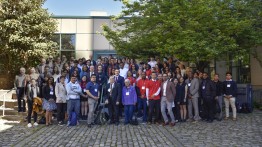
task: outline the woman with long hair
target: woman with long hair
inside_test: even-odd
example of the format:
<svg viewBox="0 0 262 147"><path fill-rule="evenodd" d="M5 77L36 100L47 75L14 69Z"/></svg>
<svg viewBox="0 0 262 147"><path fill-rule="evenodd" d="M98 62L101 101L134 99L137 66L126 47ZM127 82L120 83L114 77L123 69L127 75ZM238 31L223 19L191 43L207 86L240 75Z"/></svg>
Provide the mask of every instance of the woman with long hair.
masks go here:
<svg viewBox="0 0 262 147"><path fill-rule="evenodd" d="M186 97L187 95L187 90L188 88L185 82L184 83L184 79L185 78L181 77L179 78L179 82L176 89L177 91L176 99L177 99L180 106L180 109L181 121L184 122L186 121L187 111L186 105L187 105Z"/></svg>
<svg viewBox="0 0 262 147"><path fill-rule="evenodd" d="M82 94L80 98L81 104L81 115L83 120L86 120L87 119L88 109L89 109L88 106L88 101L87 97L84 96L87 95L86 92L86 86L88 82L87 81L87 77L84 75L81 79L80 87L81 85L83 96Z"/></svg>
<svg viewBox="0 0 262 147"><path fill-rule="evenodd" d="M53 110L55 110L57 107L55 101L56 103L55 99L56 101L55 90L54 80L51 76L50 78L48 78L47 84L43 89L43 109L46 110L46 126L50 125L52 124L52 120Z"/></svg>

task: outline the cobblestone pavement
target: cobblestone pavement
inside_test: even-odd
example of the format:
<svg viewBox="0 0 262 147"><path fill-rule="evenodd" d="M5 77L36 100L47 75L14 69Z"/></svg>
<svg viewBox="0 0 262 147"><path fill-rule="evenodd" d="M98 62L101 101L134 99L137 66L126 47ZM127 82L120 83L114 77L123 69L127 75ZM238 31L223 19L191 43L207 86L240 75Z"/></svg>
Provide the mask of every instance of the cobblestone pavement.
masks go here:
<svg viewBox="0 0 262 147"><path fill-rule="evenodd" d="M41 125L35 128L28 129L25 124L10 123L0 120L0 146L44 146L48 147L59 146L100 146L127 147L131 146L138 147L136 146L162 147L166 146L170 147L175 146L242 146L248 147L253 146L262 146L262 111L257 110L250 114L238 114L238 120L235 122L231 120L209 123L204 122L192 123L188 122L184 123L177 123L175 127L154 125L145 125L139 124L138 126L122 125L116 126L112 125L94 126L93 128L89 129L84 121L78 126L68 128L64 126L53 125L48 127Z"/></svg>

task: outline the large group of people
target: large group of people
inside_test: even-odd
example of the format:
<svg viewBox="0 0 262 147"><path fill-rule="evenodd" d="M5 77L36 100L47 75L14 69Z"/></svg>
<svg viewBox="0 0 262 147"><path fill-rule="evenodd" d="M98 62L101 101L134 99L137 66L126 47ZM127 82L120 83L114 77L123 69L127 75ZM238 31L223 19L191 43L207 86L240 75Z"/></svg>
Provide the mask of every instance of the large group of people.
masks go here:
<svg viewBox="0 0 262 147"><path fill-rule="evenodd" d="M91 55L89 59L81 58L77 60L72 57L68 60L63 54L62 58L49 56L48 59L42 58L40 64L36 67L31 67L28 71L21 66L20 73L15 78L15 87L17 91L18 105L18 112L26 112L26 103L27 101L28 119L28 127L37 126L37 114L39 110L35 108L35 100L42 100L42 107L45 112L46 126L52 125L54 113L55 110L57 119L59 125L70 125L71 115L74 111L78 119L87 120L88 127L94 126L94 113L101 98L105 103L109 111L109 124L119 125L119 119L124 116L124 125L132 123L134 115L142 120L143 124L154 124L175 126L177 122L197 122L201 120L211 123L215 120L221 121L223 118L222 104L224 99L225 107L225 120L229 120L229 105L231 105L233 114L232 120L236 121L236 108L235 104L237 87L236 82L232 80L232 76L230 72L226 72L226 79L223 83L219 79L219 75L215 74L213 80L209 77L208 73L186 67L182 62L171 59L166 60L156 59L152 57L147 61L137 63L136 60L127 58L117 58L110 55L107 57L100 57L95 61ZM31 123L31 117L33 113L34 124Z"/></svg>

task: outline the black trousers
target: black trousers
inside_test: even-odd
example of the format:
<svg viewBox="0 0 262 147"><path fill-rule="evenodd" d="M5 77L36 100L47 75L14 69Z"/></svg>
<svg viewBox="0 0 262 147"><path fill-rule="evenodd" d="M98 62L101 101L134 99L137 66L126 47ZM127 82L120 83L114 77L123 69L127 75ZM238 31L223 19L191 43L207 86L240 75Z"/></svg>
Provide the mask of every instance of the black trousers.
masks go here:
<svg viewBox="0 0 262 147"><path fill-rule="evenodd" d="M203 99L204 109L204 115L205 119L213 121L214 117L214 110L215 102L213 98L205 98Z"/></svg>
<svg viewBox="0 0 262 147"><path fill-rule="evenodd" d="M24 96L25 92L25 87L18 87L17 90L16 94L17 93L18 108L18 112L24 111L25 112L26 111L25 104Z"/></svg>
<svg viewBox="0 0 262 147"><path fill-rule="evenodd" d="M27 100L28 106L28 116L27 117L28 123L31 123L31 118L33 107L33 100L28 100L30 99ZM33 113L34 122L38 121L37 120L37 114L34 110Z"/></svg>
<svg viewBox="0 0 262 147"><path fill-rule="evenodd" d="M110 122L114 123L115 122L119 122L119 105L116 105L116 101L113 101L112 98L109 98L109 102L108 107L109 112Z"/></svg>
<svg viewBox="0 0 262 147"><path fill-rule="evenodd" d="M159 122L161 120L160 115L160 100L149 100L149 110L148 121L151 122L152 122L153 112L155 115L155 119L154 122ZM154 112L155 109L155 113Z"/></svg>
<svg viewBox="0 0 262 147"><path fill-rule="evenodd" d="M58 122L66 120L65 119L65 113L67 110L67 104L65 103L57 103L57 120Z"/></svg>
<svg viewBox="0 0 262 147"><path fill-rule="evenodd" d="M179 121L181 120L180 109L180 104L177 103L179 102L174 102L175 104L175 109L174 107L175 111L176 112L174 112L176 120L180 120Z"/></svg>

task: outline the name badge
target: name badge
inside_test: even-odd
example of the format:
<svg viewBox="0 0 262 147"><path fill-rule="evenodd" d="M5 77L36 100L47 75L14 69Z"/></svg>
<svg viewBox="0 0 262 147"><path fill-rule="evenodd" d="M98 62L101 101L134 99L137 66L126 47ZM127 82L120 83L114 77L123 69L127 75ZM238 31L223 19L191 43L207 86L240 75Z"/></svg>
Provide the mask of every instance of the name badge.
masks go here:
<svg viewBox="0 0 262 147"><path fill-rule="evenodd" d="M97 91L97 89L93 89L95 90L96 93Z"/></svg>
<svg viewBox="0 0 262 147"><path fill-rule="evenodd" d="M191 83L188 83L188 86L191 86Z"/></svg>
<svg viewBox="0 0 262 147"><path fill-rule="evenodd" d="M111 89L109 87L108 92L111 92Z"/></svg>
<svg viewBox="0 0 262 147"><path fill-rule="evenodd" d="M84 92L86 92L86 89L84 89Z"/></svg>
<svg viewBox="0 0 262 147"><path fill-rule="evenodd" d="M53 95L54 94L53 91L50 91L50 95Z"/></svg>
<svg viewBox="0 0 262 147"><path fill-rule="evenodd" d="M205 86L202 86L202 89L205 89Z"/></svg>
<svg viewBox="0 0 262 147"><path fill-rule="evenodd" d="M99 81L101 81L101 78L99 78Z"/></svg>
<svg viewBox="0 0 262 147"><path fill-rule="evenodd" d="M133 77L136 77L136 74L133 74Z"/></svg>
<svg viewBox="0 0 262 147"><path fill-rule="evenodd" d="M145 89L145 86L142 86L142 89Z"/></svg>
<svg viewBox="0 0 262 147"><path fill-rule="evenodd" d="M129 94L129 92L126 92L127 97Z"/></svg>
<svg viewBox="0 0 262 147"><path fill-rule="evenodd" d="M229 84L227 84L227 87L231 87L231 85Z"/></svg>

